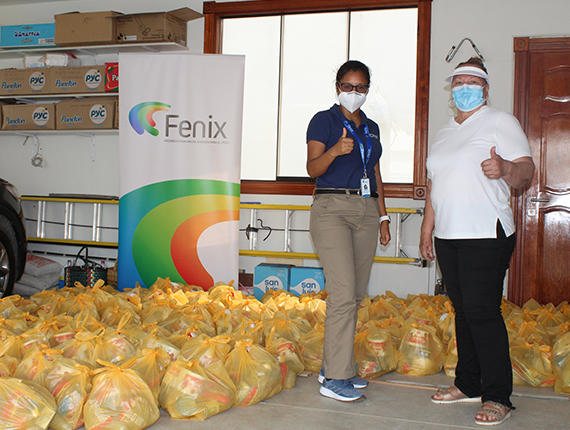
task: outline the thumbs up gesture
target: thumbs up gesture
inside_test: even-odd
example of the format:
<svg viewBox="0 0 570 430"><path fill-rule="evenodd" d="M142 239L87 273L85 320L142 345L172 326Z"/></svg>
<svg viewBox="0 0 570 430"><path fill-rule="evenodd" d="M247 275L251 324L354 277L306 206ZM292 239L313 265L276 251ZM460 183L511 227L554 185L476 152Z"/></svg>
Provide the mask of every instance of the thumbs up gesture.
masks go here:
<svg viewBox="0 0 570 430"><path fill-rule="evenodd" d="M334 147L338 156L348 154L353 151L354 144L353 139L347 137L347 129L343 127L343 131L341 136L337 142Z"/></svg>
<svg viewBox="0 0 570 430"><path fill-rule="evenodd" d="M481 167L484 174L487 178L492 179L498 179L505 175L507 172L509 162L505 160L499 155L496 152L496 147L492 147L490 151L490 158L485 160L481 163Z"/></svg>

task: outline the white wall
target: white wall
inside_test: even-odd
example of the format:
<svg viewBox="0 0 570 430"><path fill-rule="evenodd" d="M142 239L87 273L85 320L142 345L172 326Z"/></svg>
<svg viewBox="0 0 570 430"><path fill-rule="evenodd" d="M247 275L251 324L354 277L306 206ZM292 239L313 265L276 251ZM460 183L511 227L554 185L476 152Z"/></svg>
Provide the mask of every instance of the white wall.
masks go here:
<svg viewBox="0 0 570 430"><path fill-rule="evenodd" d="M570 1L566 0L434 0L432 6L432 20L429 137L431 143L439 127L448 121L452 113L446 106L450 96L448 88L443 80L458 62L466 60L475 53L466 41L449 65L444 60L451 47L467 36L473 40L485 58L490 77L491 105L512 112L513 94L513 38L520 36L569 36ZM44 168L36 168L31 165L32 147L29 142L22 146L23 138L12 136L0 136L0 176L13 181L23 194L45 195L51 192L66 193L89 193L118 195L118 136L97 137L95 162L90 161L91 151L88 138L67 136L40 136L43 157L46 161ZM158 7L168 10L186 6L202 12L202 0L164 0L159 3L153 0L70 0L55 2L43 2L31 5L0 6L0 24L37 23L50 21L53 14L75 10L80 11L115 10L126 13L133 12L156 11ZM408 293L432 293L435 276L433 267L423 268L396 265L376 264L373 269L369 291L373 296L389 289L400 295ZM203 52L203 18L189 23L189 45L191 52L199 53ZM417 235L419 231L419 221L409 221L404 232L404 249L413 257L417 256ZM293 198L285 196L244 196L242 200L275 203L310 204L310 197ZM423 202L389 199L388 206L419 207ZM241 257L240 264L249 271L261 260ZM13 60L3 60L0 56L0 68L13 67ZM312 246L301 239L302 247ZM314 265L314 261L306 260L305 265Z"/></svg>

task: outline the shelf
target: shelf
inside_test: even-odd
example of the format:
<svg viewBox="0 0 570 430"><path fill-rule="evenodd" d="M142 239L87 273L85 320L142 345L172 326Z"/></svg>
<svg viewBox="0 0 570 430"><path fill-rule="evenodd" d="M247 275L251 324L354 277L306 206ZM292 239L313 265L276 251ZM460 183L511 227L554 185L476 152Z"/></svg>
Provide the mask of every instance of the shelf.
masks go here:
<svg viewBox="0 0 570 430"><path fill-rule="evenodd" d="M49 52L58 52L60 51L71 52L77 55L82 55L113 54L121 52L139 52L143 51L156 52L173 52L188 51L188 47L172 42L167 42L163 43L142 43L122 44L104 45L82 46L69 46L65 47L57 46L52 47L8 48L0 48L0 57L9 58L17 58L27 54L35 54Z"/></svg>
<svg viewBox="0 0 570 430"><path fill-rule="evenodd" d="M101 92L97 93L77 93L55 94L33 94L11 95L4 95L0 96L0 100L25 100L48 99L63 99L74 98L97 97L118 97L120 93L116 92Z"/></svg>
<svg viewBox="0 0 570 430"><path fill-rule="evenodd" d="M119 133L119 129L86 129L84 130L0 130L0 136L6 136L10 135L25 136L48 135L79 135L83 136L100 135L114 135Z"/></svg>

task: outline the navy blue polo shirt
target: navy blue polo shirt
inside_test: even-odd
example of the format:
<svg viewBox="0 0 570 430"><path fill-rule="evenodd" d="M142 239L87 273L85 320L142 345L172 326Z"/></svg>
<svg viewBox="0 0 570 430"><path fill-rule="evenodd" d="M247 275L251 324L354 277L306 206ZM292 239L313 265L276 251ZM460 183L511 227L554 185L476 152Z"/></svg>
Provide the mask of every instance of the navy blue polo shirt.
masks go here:
<svg viewBox="0 0 570 430"><path fill-rule="evenodd" d="M358 142L347 129L347 136L354 139L354 147L351 153L336 157L325 173L316 179L316 188L335 188L360 189L364 169ZM307 142L313 140L321 142L326 145L325 152L334 146L342 136L344 126L342 121L347 119L340 110L339 106L335 104L329 110L318 112L310 121L307 131ZM348 120L351 126L355 130L364 146L366 155L366 147L367 143L364 131L364 124L368 124L372 147L370 158L367 164L367 175L370 180L370 187L371 191L377 191L376 178L374 172L374 167L379 161L382 151L380 140L379 126L373 121L367 118L364 112L360 111L362 119L360 127L356 128L354 121Z"/></svg>

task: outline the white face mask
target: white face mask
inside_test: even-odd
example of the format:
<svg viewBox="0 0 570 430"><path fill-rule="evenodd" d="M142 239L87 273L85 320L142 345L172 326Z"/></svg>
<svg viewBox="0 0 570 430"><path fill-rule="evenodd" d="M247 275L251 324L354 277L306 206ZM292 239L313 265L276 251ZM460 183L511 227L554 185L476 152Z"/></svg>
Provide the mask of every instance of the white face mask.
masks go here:
<svg viewBox="0 0 570 430"><path fill-rule="evenodd" d="M351 113L353 113L361 107L365 103L366 99L366 93L361 93L354 91L349 92L340 92L338 96L340 104L345 108Z"/></svg>

